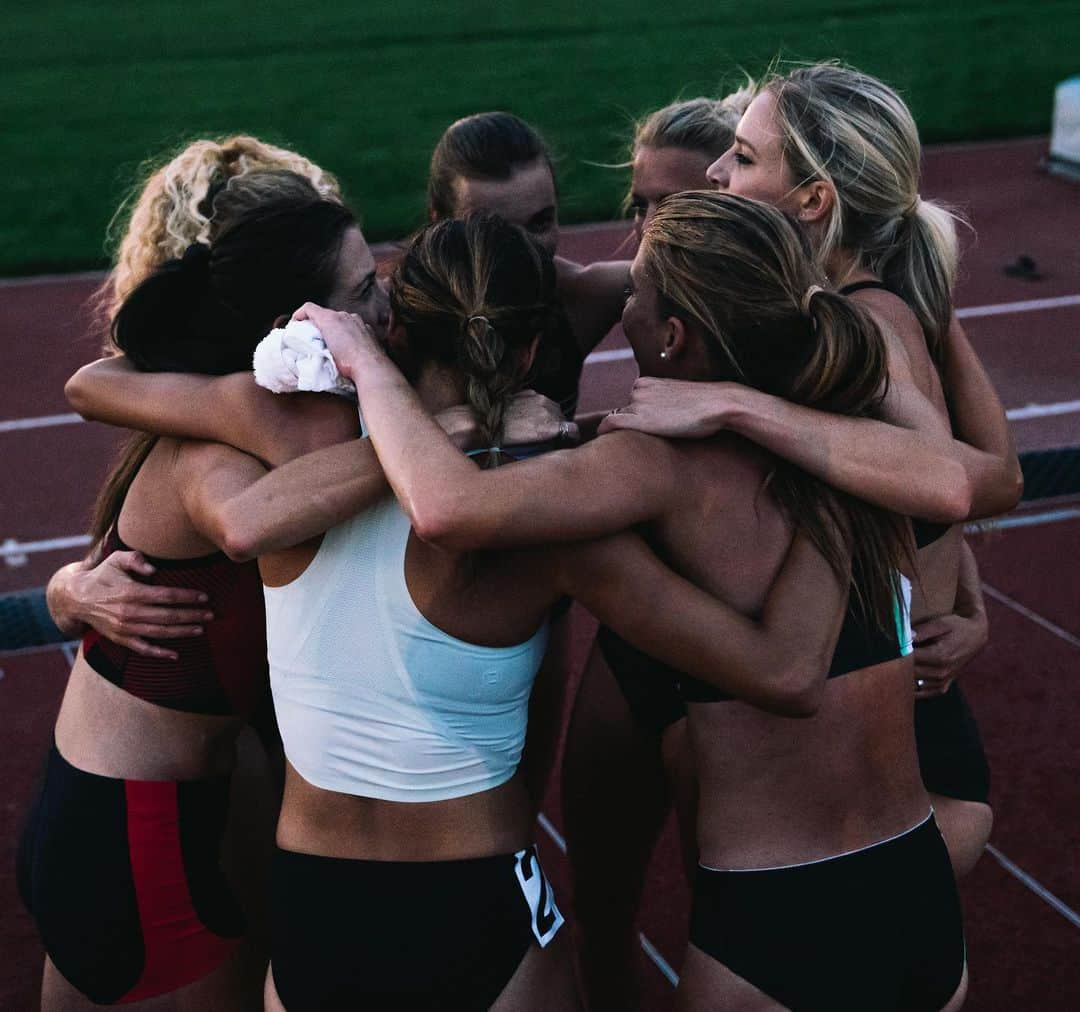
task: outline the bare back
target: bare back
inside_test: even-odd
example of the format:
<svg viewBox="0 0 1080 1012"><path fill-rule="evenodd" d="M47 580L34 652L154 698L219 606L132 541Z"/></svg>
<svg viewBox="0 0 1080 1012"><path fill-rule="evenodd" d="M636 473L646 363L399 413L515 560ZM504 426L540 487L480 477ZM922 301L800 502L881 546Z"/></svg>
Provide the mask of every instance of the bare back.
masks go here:
<svg viewBox="0 0 1080 1012"><path fill-rule="evenodd" d="M900 659L827 681L821 709L811 718L782 718L736 700L688 704L690 728L700 783L699 845L703 863L715 867L763 867L805 861L859 847L914 825L928 810L913 747L911 662ZM789 549L794 529L767 490L770 455L736 437L722 436L708 442L673 443L682 464L683 503L650 526L656 548L678 572L747 615L758 613Z"/></svg>

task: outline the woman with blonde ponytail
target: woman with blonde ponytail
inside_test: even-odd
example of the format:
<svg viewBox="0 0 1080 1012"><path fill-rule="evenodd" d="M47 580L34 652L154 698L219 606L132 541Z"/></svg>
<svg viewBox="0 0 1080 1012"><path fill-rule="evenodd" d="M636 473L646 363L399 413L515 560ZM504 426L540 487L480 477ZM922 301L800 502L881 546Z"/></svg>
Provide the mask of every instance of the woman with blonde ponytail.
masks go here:
<svg viewBox="0 0 1080 1012"><path fill-rule="evenodd" d="M743 618L696 631L724 661L709 670L690 642L643 630L642 622L686 620L686 604L655 587L641 569L607 576L615 601L584 601L636 645L677 667L700 781L699 848L690 948L679 984L683 1008L956 1010L965 990L963 940L954 878L918 772L912 728L913 674L904 600L905 530L902 519L843 493L733 435L706 441L670 441L627 431L505 468L482 470L461 457L430 422L416 396L377 343L353 321L311 309L340 368L356 382L369 435L418 538L453 553L546 544L516 568L515 594L532 594L553 559L571 591L596 557L581 540L636 526L677 571L729 604ZM851 300L827 290L798 233L784 215L762 203L714 193L690 191L665 200L645 227L622 320L642 374L697 383L727 379L843 417L868 418L888 395L887 348L872 318Z"/></svg>
<svg viewBox="0 0 1080 1012"><path fill-rule="evenodd" d="M794 216L804 230L819 264L834 284L866 306L881 326L890 347L891 393L880 416L900 428L868 421L844 424L732 386L691 391L646 381L639 383L629 409L607 424L666 434L704 436L726 427L757 441L836 486L917 518L951 522L1006 512L1018 501L1023 481L1001 402L951 310L957 268L957 220L951 210L919 195L921 147L913 116L896 92L871 76L832 63L798 68L765 81L740 122L734 146L709 169L710 179L722 190L767 200ZM917 624L917 725L923 772L959 875L973 868L988 838L993 816L988 804L989 774L977 728L954 678L957 670L986 643L986 625L977 569L958 527L915 521L913 534L920 550L914 614ZM942 433L953 436L951 471L924 457L931 440L940 447ZM962 465L967 482L955 476L955 463Z"/></svg>

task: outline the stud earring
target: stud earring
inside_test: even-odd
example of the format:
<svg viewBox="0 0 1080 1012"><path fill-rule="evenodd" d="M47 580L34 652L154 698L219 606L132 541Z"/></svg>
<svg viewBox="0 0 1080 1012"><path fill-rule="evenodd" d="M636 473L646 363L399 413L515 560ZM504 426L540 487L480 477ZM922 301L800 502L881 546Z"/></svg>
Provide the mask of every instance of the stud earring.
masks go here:
<svg viewBox="0 0 1080 1012"><path fill-rule="evenodd" d="M667 352L665 351L661 351L659 357L662 359L667 359Z"/></svg>

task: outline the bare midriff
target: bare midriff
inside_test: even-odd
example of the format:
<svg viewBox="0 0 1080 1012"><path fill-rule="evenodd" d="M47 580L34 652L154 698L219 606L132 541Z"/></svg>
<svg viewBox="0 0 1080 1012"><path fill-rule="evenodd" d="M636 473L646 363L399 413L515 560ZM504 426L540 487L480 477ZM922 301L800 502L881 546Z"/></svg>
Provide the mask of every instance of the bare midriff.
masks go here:
<svg viewBox="0 0 1080 1012"><path fill-rule="evenodd" d="M276 843L286 850L329 857L381 861L434 861L476 858L516 852L532 843L532 808L519 775L494 788L463 797L431 802L399 802L326 791L309 783L288 763L284 796Z"/></svg>
<svg viewBox="0 0 1080 1012"><path fill-rule="evenodd" d="M771 868L814 861L866 847L912 828L928 814L930 804L920 777L913 739L913 676L910 658L899 659L828 680L820 709L812 718L782 718L737 701L690 704L690 730L701 784L698 835L701 865L718 869Z"/></svg>
<svg viewBox="0 0 1080 1012"><path fill-rule="evenodd" d="M87 664L80 649L65 691L55 729L56 745L62 756L74 767L101 776L134 780L180 781L228 775L235 763L236 739L244 724L244 718L190 713L165 708L136 697L102 677Z"/></svg>

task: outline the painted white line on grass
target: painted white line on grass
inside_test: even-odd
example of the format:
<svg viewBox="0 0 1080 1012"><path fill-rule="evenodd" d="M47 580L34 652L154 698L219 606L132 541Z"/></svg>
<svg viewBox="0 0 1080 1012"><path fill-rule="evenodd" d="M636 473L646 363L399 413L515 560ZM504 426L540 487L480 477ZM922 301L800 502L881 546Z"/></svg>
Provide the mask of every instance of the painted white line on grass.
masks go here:
<svg viewBox="0 0 1080 1012"><path fill-rule="evenodd" d="M679 977L670 965L644 933L638 933L641 947L673 987L677 987L679 983Z"/></svg>
<svg viewBox="0 0 1080 1012"><path fill-rule="evenodd" d="M567 854L567 844L565 838L561 835L547 816L541 812L537 817L537 822L547 833L562 853Z"/></svg>
<svg viewBox="0 0 1080 1012"><path fill-rule="evenodd" d="M1075 926L1080 928L1080 915L1047 889L1040 883L1013 862L992 845L987 843L986 849L999 863L1007 871Z"/></svg>
<svg viewBox="0 0 1080 1012"><path fill-rule="evenodd" d="M982 586L984 593L1015 611L1073 646L1080 648L1080 638L1045 618L987 583L983 582Z"/></svg>
<svg viewBox="0 0 1080 1012"><path fill-rule="evenodd" d="M85 421L81 416L75 413L69 413L7 420L0 420L0 433L50 427L80 423Z"/></svg>
<svg viewBox="0 0 1080 1012"><path fill-rule="evenodd" d="M966 525L965 532L969 534L978 534L997 530L1018 528L1042 525L1076 519L1080 519L1080 508L1067 508L1040 513L1030 514L1017 514L990 521L984 526L978 522Z"/></svg>

